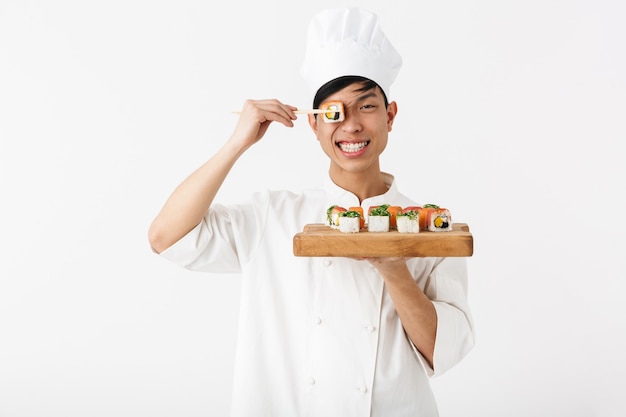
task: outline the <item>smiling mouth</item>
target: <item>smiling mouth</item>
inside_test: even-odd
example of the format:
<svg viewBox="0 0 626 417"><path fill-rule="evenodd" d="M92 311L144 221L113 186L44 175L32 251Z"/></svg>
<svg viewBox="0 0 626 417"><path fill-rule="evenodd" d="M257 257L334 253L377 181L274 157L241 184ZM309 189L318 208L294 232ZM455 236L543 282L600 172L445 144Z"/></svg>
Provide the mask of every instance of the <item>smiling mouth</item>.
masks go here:
<svg viewBox="0 0 626 417"><path fill-rule="evenodd" d="M355 153L360 151L364 149L371 142L367 141L352 143L346 142L338 142L337 145L341 150L342 151L348 153Z"/></svg>

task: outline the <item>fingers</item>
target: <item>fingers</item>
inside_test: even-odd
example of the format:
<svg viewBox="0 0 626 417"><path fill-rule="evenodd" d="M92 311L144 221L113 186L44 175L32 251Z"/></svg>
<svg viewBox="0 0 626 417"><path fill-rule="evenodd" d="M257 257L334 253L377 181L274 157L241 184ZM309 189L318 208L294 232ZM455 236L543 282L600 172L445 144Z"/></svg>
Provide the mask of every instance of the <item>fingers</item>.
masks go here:
<svg viewBox="0 0 626 417"><path fill-rule="evenodd" d="M374 266L384 266L399 265L406 264L407 258L401 257L385 257L383 258L367 258L368 261Z"/></svg>
<svg viewBox="0 0 626 417"><path fill-rule="evenodd" d="M278 122L288 127L293 127L293 122L297 117L294 112L297 108L293 106L281 103L281 102L275 99L270 99L266 100L246 100L240 116L250 120L253 120L260 124L268 122Z"/></svg>
<svg viewBox="0 0 626 417"><path fill-rule="evenodd" d="M239 119L232 135L230 139L230 143L241 149L246 149L261 139L265 134L270 124L274 122L280 123L288 127L293 127L293 122L297 117L294 112L297 108L293 106L282 103L275 99L270 99L266 100L246 100L242 110L239 114Z"/></svg>

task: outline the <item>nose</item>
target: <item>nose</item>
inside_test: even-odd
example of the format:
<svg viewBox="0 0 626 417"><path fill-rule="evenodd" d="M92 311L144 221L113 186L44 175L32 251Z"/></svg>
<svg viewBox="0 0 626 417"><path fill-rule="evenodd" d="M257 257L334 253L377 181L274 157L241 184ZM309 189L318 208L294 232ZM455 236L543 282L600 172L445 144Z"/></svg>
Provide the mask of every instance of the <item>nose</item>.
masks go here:
<svg viewBox="0 0 626 417"><path fill-rule="evenodd" d="M341 129L346 132L358 132L362 130L362 127L358 113L352 110L353 109L348 109L344 107L344 119L341 123Z"/></svg>

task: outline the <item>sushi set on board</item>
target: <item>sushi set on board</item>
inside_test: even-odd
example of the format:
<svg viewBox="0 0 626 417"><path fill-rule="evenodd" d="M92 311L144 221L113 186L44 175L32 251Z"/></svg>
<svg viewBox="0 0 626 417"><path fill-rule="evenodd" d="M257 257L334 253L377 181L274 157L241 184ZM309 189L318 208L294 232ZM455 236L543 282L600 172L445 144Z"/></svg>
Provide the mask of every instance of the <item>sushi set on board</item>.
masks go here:
<svg viewBox="0 0 626 417"><path fill-rule="evenodd" d="M421 206L402 207L385 205L369 207L368 220L366 224L362 207L344 208L332 205L328 210L326 223L305 224L303 231L293 237L293 251L295 256L309 257L470 257L473 253L473 237L466 223L453 223L449 210L432 204Z"/></svg>

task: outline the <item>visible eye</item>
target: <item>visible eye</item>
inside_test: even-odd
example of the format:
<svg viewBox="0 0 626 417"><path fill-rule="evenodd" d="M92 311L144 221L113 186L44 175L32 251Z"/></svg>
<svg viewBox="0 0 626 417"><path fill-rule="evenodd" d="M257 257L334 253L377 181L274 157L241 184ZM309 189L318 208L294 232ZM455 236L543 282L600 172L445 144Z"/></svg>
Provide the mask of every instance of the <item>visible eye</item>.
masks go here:
<svg viewBox="0 0 626 417"><path fill-rule="evenodd" d="M368 110L373 109L377 106L370 104L366 104L362 106L361 107L362 110Z"/></svg>

